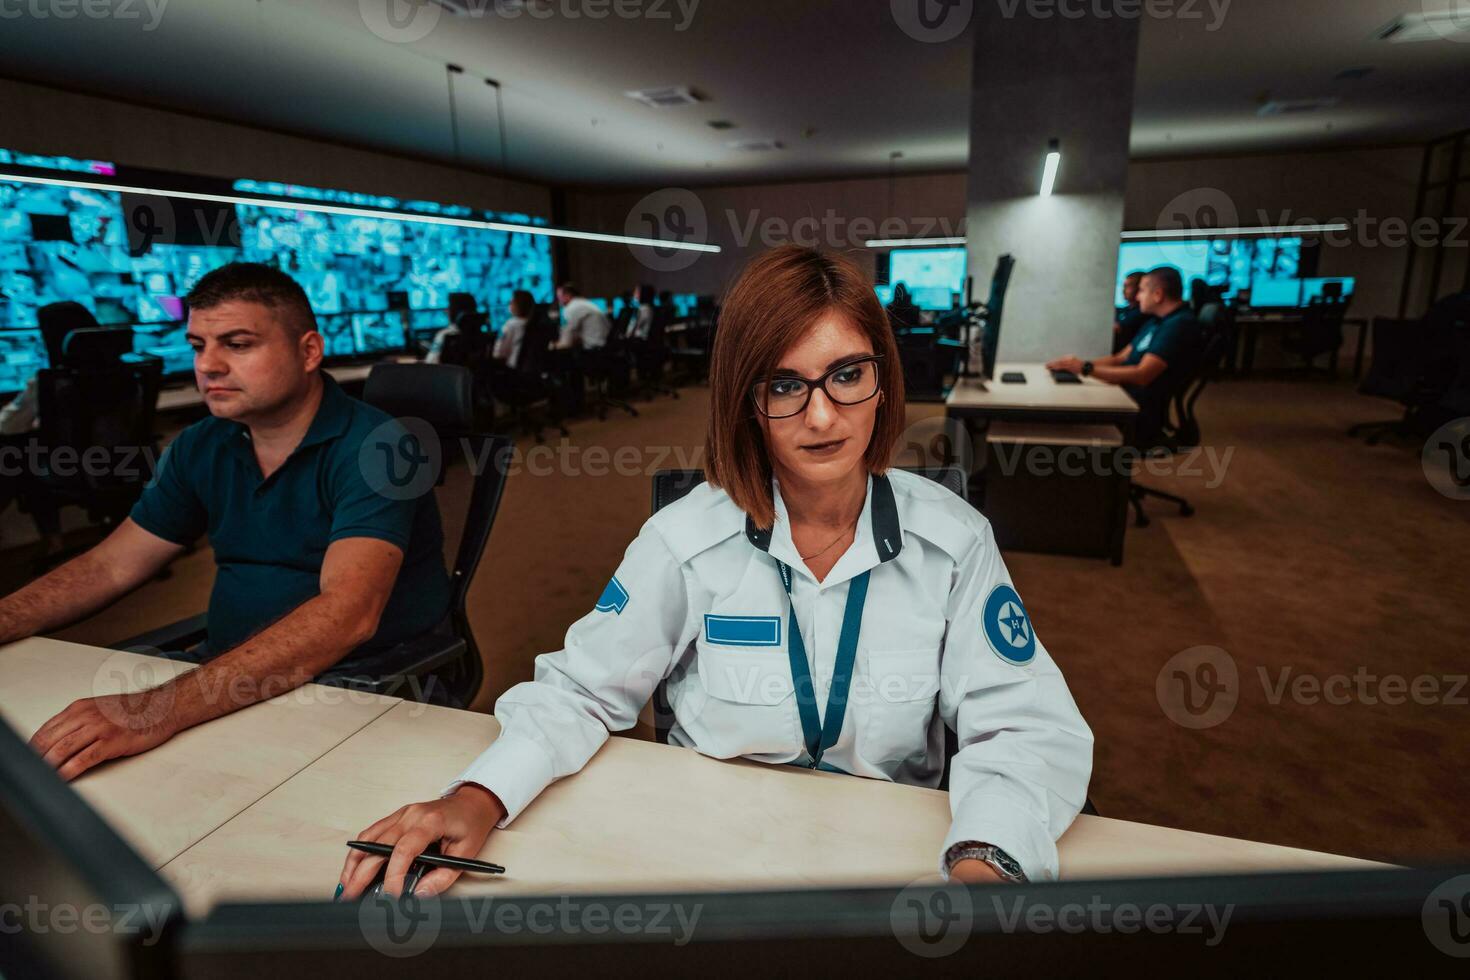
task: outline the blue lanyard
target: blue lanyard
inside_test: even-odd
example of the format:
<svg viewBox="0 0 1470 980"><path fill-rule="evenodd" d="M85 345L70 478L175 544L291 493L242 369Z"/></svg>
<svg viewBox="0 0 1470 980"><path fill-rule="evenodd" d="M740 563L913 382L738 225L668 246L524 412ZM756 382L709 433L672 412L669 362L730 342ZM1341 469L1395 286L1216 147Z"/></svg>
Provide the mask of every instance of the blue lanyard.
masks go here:
<svg viewBox="0 0 1470 980"><path fill-rule="evenodd" d="M823 753L837 741L842 731L871 571L865 571L850 582L824 721L818 717L814 686L792 598L792 573L789 566L777 559L777 564L789 601L788 651L806 749L809 757L809 768L815 769L820 766Z"/></svg>

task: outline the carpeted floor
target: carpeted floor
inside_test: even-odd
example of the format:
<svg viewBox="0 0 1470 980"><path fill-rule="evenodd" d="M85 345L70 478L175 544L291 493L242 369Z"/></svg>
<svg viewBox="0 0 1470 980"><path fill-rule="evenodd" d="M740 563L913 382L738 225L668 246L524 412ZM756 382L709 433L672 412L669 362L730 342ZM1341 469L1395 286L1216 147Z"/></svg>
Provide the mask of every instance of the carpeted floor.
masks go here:
<svg viewBox="0 0 1470 980"><path fill-rule="evenodd" d="M1072 558L1010 553L1006 558L1043 641L1061 665L1098 739L1092 798L1106 815L1399 862L1470 853L1470 779L1466 640L1470 628L1464 557L1470 554L1470 507L1432 491L1420 469L1417 445L1368 447L1343 435L1349 423L1392 415L1392 406L1361 397L1344 384L1255 381L1216 385L1200 404L1206 439L1220 460L1231 451L1223 483L1207 489L1207 475L1148 476L1144 482L1190 496L1199 513L1188 520L1155 501L1151 528L1128 530L1126 565ZM571 440L534 451L526 440L471 597L474 626L489 665L481 709L512 683L530 677L534 655L559 647L564 627L589 609L648 512L652 470L698 463L709 392L696 388L640 407L641 417L576 422ZM204 608L212 574L206 547L176 563L171 577L150 584L117 606L59 635L102 645ZM1223 649L1237 671L1238 704L1222 723L1199 730L1175 724L1163 708L1155 683L1171 656L1203 644ZM454 468L441 496L453 534L468 471ZM21 563L11 560L4 587L13 588ZM915 419L934 413L932 406L913 406Z"/></svg>

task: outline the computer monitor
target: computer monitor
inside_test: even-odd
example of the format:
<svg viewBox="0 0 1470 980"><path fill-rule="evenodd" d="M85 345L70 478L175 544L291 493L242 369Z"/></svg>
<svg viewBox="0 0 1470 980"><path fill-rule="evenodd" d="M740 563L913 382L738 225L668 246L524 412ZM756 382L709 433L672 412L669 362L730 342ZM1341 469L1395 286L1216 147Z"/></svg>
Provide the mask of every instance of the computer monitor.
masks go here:
<svg viewBox="0 0 1470 980"><path fill-rule="evenodd" d="M174 949L184 919L182 901L138 853L5 722L0 720L0 893L7 903L4 936L0 943L0 972L9 977L158 977L175 975ZM103 911L101 926L94 917L95 910Z"/></svg>
<svg viewBox="0 0 1470 980"><path fill-rule="evenodd" d="M355 353L364 356L373 354L402 351L408 346L401 315L396 312L355 313L352 317L352 327Z"/></svg>
<svg viewBox="0 0 1470 980"><path fill-rule="evenodd" d="M324 356L341 358L357 356L358 352L352 315L342 314L322 314L317 315L318 329L324 340Z"/></svg>
<svg viewBox="0 0 1470 980"><path fill-rule="evenodd" d="M1281 308L1295 308L1301 305L1303 281L1299 279L1271 278L1264 278L1253 281L1250 304L1254 308L1260 309Z"/></svg>
<svg viewBox="0 0 1470 980"><path fill-rule="evenodd" d="M915 305L923 310L932 311L945 311L952 308L952 298L954 294L948 287L926 286L910 287L911 298Z"/></svg>
<svg viewBox="0 0 1470 980"><path fill-rule="evenodd" d="M186 339L186 325L181 323L135 325L133 332L133 349L135 353L157 357L163 362L163 375L178 377L192 373L194 365L194 353Z"/></svg>
<svg viewBox="0 0 1470 980"><path fill-rule="evenodd" d="M331 902L219 903L188 923L174 951L182 976L364 975L381 971L389 956L394 977L445 980L483 976L488 962L501 974L540 973L570 976L613 974L726 976L735 964L780 963L783 973L843 976L909 974L923 961L934 976L1134 975L1145 962L1149 973L1231 977L1261 973L1265 963L1273 975L1449 974L1447 952L1464 947L1451 883L1468 869L1448 866L1420 869L1103 879L969 887L924 885L721 892L459 896L390 908ZM1447 899L1426 909L1437 888Z"/></svg>
<svg viewBox="0 0 1470 980"><path fill-rule="evenodd" d="M39 330L31 329L0 330L0 393L11 393L23 390L37 371L48 366L48 358L42 335Z"/></svg>
<svg viewBox="0 0 1470 980"><path fill-rule="evenodd" d="M1300 302L1302 306L1310 305L1312 301L1323 297L1330 284L1337 284L1341 286L1341 297L1345 299L1353 295L1355 288L1355 279L1351 277L1326 277L1324 278L1310 278L1302 280L1302 293Z"/></svg>
<svg viewBox="0 0 1470 980"><path fill-rule="evenodd" d="M950 309L950 293L963 293L965 288L967 251L964 247L897 249L888 255L888 283L905 283L914 296L916 304L925 309ZM939 292L923 294L931 298L932 305L927 305L919 299L920 291L931 289ZM941 293L943 300L935 300Z"/></svg>

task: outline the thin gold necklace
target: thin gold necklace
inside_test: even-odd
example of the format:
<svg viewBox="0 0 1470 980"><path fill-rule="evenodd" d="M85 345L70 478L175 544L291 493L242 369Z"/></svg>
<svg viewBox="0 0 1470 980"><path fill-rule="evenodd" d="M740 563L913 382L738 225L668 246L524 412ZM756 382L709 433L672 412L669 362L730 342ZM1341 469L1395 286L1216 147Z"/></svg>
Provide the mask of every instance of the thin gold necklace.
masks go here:
<svg viewBox="0 0 1470 980"><path fill-rule="evenodd" d="M855 526L861 515L859 515L859 518L855 518L832 542L818 552L808 555L799 555L803 561L808 561L824 554L832 548L846 536Z"/></svg>

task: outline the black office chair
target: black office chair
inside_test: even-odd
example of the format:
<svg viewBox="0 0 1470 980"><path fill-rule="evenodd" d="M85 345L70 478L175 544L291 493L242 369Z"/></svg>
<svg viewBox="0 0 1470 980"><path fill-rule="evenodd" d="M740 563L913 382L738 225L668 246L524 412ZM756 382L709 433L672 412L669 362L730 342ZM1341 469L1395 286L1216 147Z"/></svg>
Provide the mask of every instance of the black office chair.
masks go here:
<svg viewBox="0 0 1470 980"><path fill-rule="evenodd" d="M363 400L397 417L425 419L440 437L446 462L453 450L463 447L475 471L450 577L451 592L449 613L444 622L428 633L404 642L374 657L365 670L380 662L384 670L348 680L346 687L456 707L469 707L483 682L483 661L467 616L466 599L497 515L506 480L505 467L514 444L506 437L473 432L473 383L468 369L458 365L375 364L366 383ZM206 616L202 614L113 645L114 649L142 652L187 650L206 638Z"/></svg>
<svg viewBox="0 0 1470 980"><path fill-rule="evenodd" d="M698 309L694 315L684 320L680 345L669 345L669 357L680 370L675 383L699 384L708 378L715 334L718 327L718 307ZM660 304L655 307L655 329L666 337L668 328L676 324L672 307L666 304Z"/></svg>
<svg viewBox="0 0 1470 980"><path fill-rule="evenodd" d="M1211 318L1212 333L1205 335L1203 351L1193 371L1182 378L1167 398L1165 415L1166 423L1160 432L1140 434L1139 447L1150 455L1167 456L1200 444L1201 431L1196 411L1196 405L1205 388L1220 374L1234 341L1233 332L1222 328L1219 319ZM1135 526L1143 528L1152 523L1142 507L1146 498L1153 498L1176 504L1182 517L1192 517L1196 510L1186 498L1131 481L1129 485L1129 501L1135 513Z"/></svg>
<svg viewBox="0 0 1470 980"><path fill-rule="evenodd" d="M612 333L603 347L577 351L577 360L582 372L592 387L592 399L588 407L596 414L599 420L606 420L608 408L619 408L633 418L640 414L633 405L617 393L627 393L631 384L629 355L625 339Z"/></svg>
<svg viewBox="0 0 1470 980"><path fill-rule="evenodd" d="M72 331L65 340L63 363L37 373L37 413L40 426L34 439L41 450L37 471L27 473L17 493L21 507L33 515L45 534L59 533L59 510L73 505L85 510L91 523L112 527L124 519L153 475L147 461L158 458L153 428L163 363L157 357L122 363L121 354L132 350L130 328L92 328ZM97 459L99 449L105 452L106 465L99 467L87 461Z"/></svg>
<svg viewBox="0 0 1470 980"><path fill-rule="evenodd" d="M659 395L666 395L676 400L680 397L677 390L664 382L665 367L671 359L672 352L667 340L666 330L670 318L667 312L660 314L656 308L648 337L643 339L633 338L629 340L630 355L637 374L640 395L650 398Z"/></svg>
<svg viewBox="0 0 1470 980"><path fill-rule="evenodd" d="M1330 359L1325 370L1330 377L1335 377L1337 358L1343 339L1343 323L1351 298L1325 295L1312 301L1302 312L1300 322L1287 328L1282 340L1282 349L1302 359L1304 372L1309 374L1316 369L1316 359L1325 354Z"/></svg>
<svg viewBox="0 0 1470 980"><path fill-rule="evenodd" d="M1397 401L1405 408L1400 419L1359 423L1347 430L1350 436L1366 436L1368 445L1376 444L1387 435L1419 440L1439 426L1442 412L1438 409L1456 382L1456 373L1462 366L1455 350L1459 339L1470 329L1470 292L1447 296L1436 303L1422 320L1374 319L1372 326L1373 355L1370 367L1358 390L1363 394Z"/></svg>
<svg viewBox="0 0 1470 980"><path fill-rule="evenodd" d="M564 423L568 410L571 383L581 381L560 368L563 352L550 350L558 338L559 328L542 307L537 307L525 327L520 353L515 368L497 372L495 376L495 397L510 407L513 421L525 435L533 435L537 443L544 442L543 429L545 424L554 425L565 438L571 435ZM545 420L533 416L533 409L539 405L545 406Z"/></svg>

